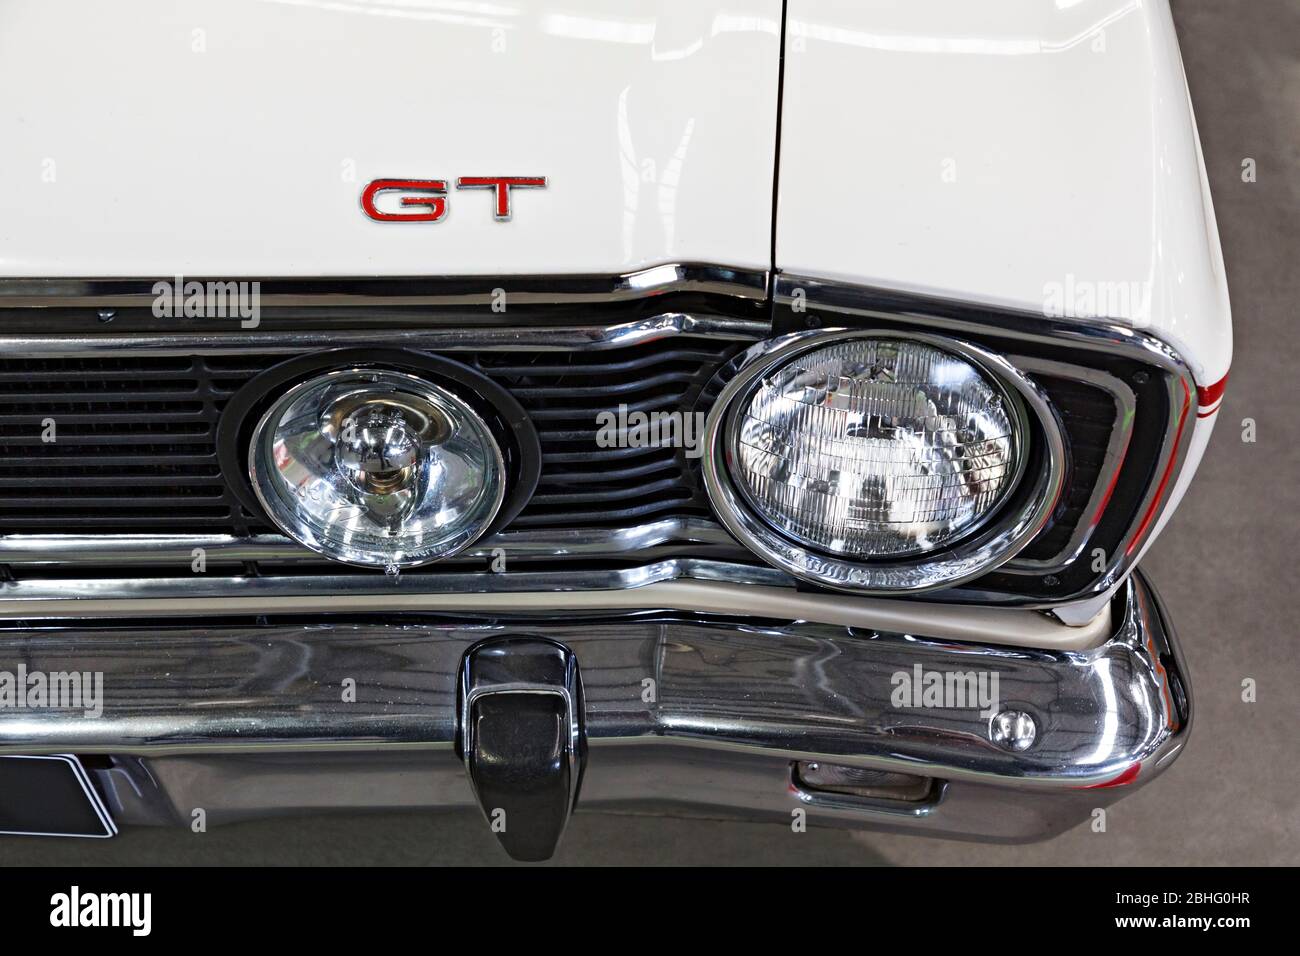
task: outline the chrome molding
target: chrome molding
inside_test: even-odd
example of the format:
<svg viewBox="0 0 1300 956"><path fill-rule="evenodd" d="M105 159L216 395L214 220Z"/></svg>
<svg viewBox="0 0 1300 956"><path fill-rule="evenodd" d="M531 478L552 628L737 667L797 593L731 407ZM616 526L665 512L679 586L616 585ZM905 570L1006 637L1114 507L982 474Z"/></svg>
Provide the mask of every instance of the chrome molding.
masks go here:
<svg viewBox="0 0 1300 956"><path fill-rule="evenodd" d="M1001 568L1004 573L1043 574L1061 570L1080 557L1100 519L1100 508L1125 458L1132 435L1135 398L1132 389L1118 378L1103 371L1027 356L1007 356L1010 362L1028 373L1041 373L1088 383L1109 394L1116 405L1115 425L1108 440L1104 458L1084 513L1092 517L1077 526L1065 548L1052 558L1035 560L1017 556Z"/></svg>
<svg viewBox="0 0 1300 956"><path fill-rule="evenodd" d="M1060 495L1064 476L1065 447L1053 409L1039 389L1006 359L961 340L916 333L868 329L852 330L834 328L794 333L754 345L719 374L729 376L714 402L706 422L701 463L707 491L720 520L736 537L769 562L815 584L849 592L877 594L919 593L949 587L971 580L1010 559L1043 528ZM1023 495L1021 505L999 522L960 541L937 555L925 555L905 560L858 561L819 552L782 535L754 511L730 477L729 457L736 426L735 407L756 379L802 353L848 339L874 337L915 338L967 358L1019 400L1015 405L1021 433L1028 431L1022 402L1033 418L1044 449L1040 474L1026 478L1033 483L1027 494L1016 488L1012 493Z"/></svg>
<svg viewBox="0 0 1300 956"><path fill-rule="evenodd" d="M889 629L956 641L986 641L993 637L1002 645L1084 650L1105 639L1110 620L1107 608L1080 626L1068 626L1047 615L1010 608L913 602L831 593L799 592L790 576L774 568L692 559L670 559L624 569L495 573L455 571L432 574L282 575L271 577L108 578L67 581L56 579L6 582L0 590L0 620L36 621L305 614L324 620L328 615L413 613L508 614L535 612L565 619L578 612L668 610L756 619L792 619L854 627Z"/></svg>
<svg viewBox="0 0 1300 956"><path fill-rule="evenodd" d="M582 669L591 769L619 770L585 795L586 805L665 799L727 806L733 798L730 765L745 779L747 762L758 761L770 799L801 805L790 785L790 762L806 760L929 776L952 783L1077 797L1083 813L1162 771L1186 743L1192 706L1180 656L1151 590L1135 576L1116 601L1115 623L1097 646L1085 651L1019 650L1002 646L954 644L921 631L829 627L798 621L741 623L709 616L591 615L564 618L498 617L491 620L242 625L166 622L143 633L136 627L11 628L0 631L0 659L24 661L30 670L103 672L105 693L99 717L54 710L0 712L0 752L100 753L149 757L231 755L254 761L285 753L322 766L346 756L425 752L455 762L457 679L463 653L482 639L524 635L556 641L573 650ZM1015 753L998 746L981 703L941 708L894 705L895 674L921 672L998 674L998 700L1032 715L1039 729L1032 747ZM647 770L673 760L693 783L663 788L628 771L618 755ZM344 704L338 684L349 675L368 691ZM420 776L428 804L453 799ZM330 793L345 801L353 789L342 774ZM358 791L359 802L385 806L382 794ZM955 792L927 818L947 819ZM641 694L647 676L657 685L652 703ZM277 808L297 806L282 793ZM708 763L713 773L689 773Z"/></svg>
<svg viewBox="0 0 1300 956"><path fill-rule="evenodd" d="M1169 423L1162 438L1154 480L1150 481L1129 531L1086 591L1050 603L1061 604L1105 595L1129 574L1156 524L1162 506L1172 492L1190 446L1196 411L1196 385L1190 369L1174 349L1129 323L1100 319L1079 319L996 309L789 274L778 274L773 281L773 302L783 306L798 306L801 313L814 310L907 323L910 327L953 335L994 336L1014 342L1028 342L1120 356L1164 372Z"/></svg>
<svg viewBox="0 0 1300 956"><path fill-rule="evenodd" d="M358 306L397 305L471 306L492 304L496 289L503 289L513 302L522 305L545 304L582 304L631 301L676 292L698 292L762 302L768 295L769 275L766 271L697 263L664 263L620 275L408 276L323 277L185 276L185 281L258 281L262 306ZM159 280L173 282L174 275L149 278L0 278L0 308L95 307L150 307L158 297L152 286Z"/></svg>
<svg viewBox="0 0 1300 956"><path fill-rule="evenodd" d="M285 563L321 560L316 553L283 536L267 534L243 538L231 535L175 535L117 534L109 535L0 535L0 563L16 567L72 567L90 564L131 564L156 565L174 563L188 574L194 548L203 549L210 561L259 561ZM440 564L449 564L459 560L489 560L501 551L508 557L584 557L633 558L651 548L681 544L737 545L726 531L711 520L671 518L618 529L557 529L501 532L461 552L459 556ZM76 582L64 582L72 589L68 595L75 596Z"/></svg>
<svg viewBox="0 0 1300 956"><path fill-rule="evenodd" d="M346 574L231 578L218 575L195 575L184 577L79 579L72 591L62 579L31 579L5 583L0 590L0 617L39 615L34 605L11 602L49 602L49 606L81 608L77 616L94 615L93 601L154 601L168 598L221 600L227 598L275 599L328 593L333 597L376 596L375 608L409 595L506 594L531 592L600 591L631 589L684 578L745 584L780 586L790 583L787 574L774 568L685 558L665 560L630 568L572 571L529 571L506 573L461 570L432 574Z"/></svg>
<svg viewBox="0 0 1300 956"><path fill-rule="evenodd" d="M747 341L759 340L771 332L767 321L671 312L615 325L444 328L440 327L392 329L383 331L383 347L446 351L495 351L524 349L547 351L599 350L620 348L675 336L720 338ZM377 333L373 330L325 330L156 334L0 335L0 354L19 354L25 357L86 357L126 351L151 355L183 355L199 352L210 355L229 355L249 351L290 354L307 351L351 347L375 347Z"/></svg>

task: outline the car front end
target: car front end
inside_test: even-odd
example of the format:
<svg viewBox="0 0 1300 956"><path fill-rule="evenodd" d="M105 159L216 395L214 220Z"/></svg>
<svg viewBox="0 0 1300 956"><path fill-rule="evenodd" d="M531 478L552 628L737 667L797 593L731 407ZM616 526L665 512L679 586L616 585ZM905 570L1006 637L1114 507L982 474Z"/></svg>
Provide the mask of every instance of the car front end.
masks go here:
<svg viewBox="0 0 1300 956"><path fill-rule="evenodd" d="M1160 774L1187 742L1192 695L1169 617L1137 564L1186 491L1213 426L1231 358L1231 328L1218 236L1167 4L715 2L507 7L198 3L133 21L85 3L76 35L59 34L53 5L6 6L0 123L21 172L0 184L0 761L16 793L39 795L51 759L91 809L10 800L0 831L110 836L122 825L196 826L319 810L477 807L509 855L526 861L550 857L575 809L715 815L1013 842L1050 838ZM18 78L65 66L77 83L20 85Z"/></svg>

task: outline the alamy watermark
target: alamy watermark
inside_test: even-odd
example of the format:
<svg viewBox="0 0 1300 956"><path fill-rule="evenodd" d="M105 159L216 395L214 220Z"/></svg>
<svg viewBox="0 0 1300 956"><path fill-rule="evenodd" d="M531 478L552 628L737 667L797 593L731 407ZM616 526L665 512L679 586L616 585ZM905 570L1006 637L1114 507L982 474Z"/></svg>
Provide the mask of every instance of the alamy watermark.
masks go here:
<svg viewBox="0 0 1300 956"><path fill-rule="evenodd" d="M68 892L55 893L50 899L51 910L49 920L51 926L56 928L101 927L114 927L129 928L134 936L148 936L151 931L152 894L148 892L83 892L78 885L73 885Z"/></svg>
<svg viewBox="0 0 1300 956"><path fill-rule="evenodd" d="M625 404L619 404L617 411L609 410L597 413L596 445L602 448L646 447L651 448L683 448L687 458L699 458L703 451L701 443L705 426L704 412L660 411L645 412L631 409Z"/></svg>
<svg viewBox="0 0 1300 956"><path fill-rule="evenodd" d="M890 676L893 687L890 698L894 708L921 709L978 709L981 717L992 718L999 712L999 673L987 671L948 671L926 670L917 663L911 671L897 671Z"/></svg>
<svg viewBox="0 0 1300 956"><path fill-rule="evenodd" d="M1151 322L1152 283L1148 280L1094 280L1078 277L1069 272L1062 281L1052 280L1043 284L1043 314L1048 317L1093 318L1108 318L1123 321L1135 327L1144 327Z"/></svg>
<svg viewBox="0 0 1300 956"><path fill-rule="evenodd" d="M15 672L0 669L0 709L48 709L81 710L86 718L99 718L103 712L103 689L104 677L102 672L57 671L49 672L29 669L21 662Z"/></svg>
<svg viewBox="0 0 1300 956"><path fill-rule="evenodd" d="M181 274L172 279L155 282L151 290L155 297L152 308L153 315L158 318L226 318L239 320L242 329L256 329L260 323L260 281L230 281L210 280L203 282L196 280L186 281Z"/></svg>

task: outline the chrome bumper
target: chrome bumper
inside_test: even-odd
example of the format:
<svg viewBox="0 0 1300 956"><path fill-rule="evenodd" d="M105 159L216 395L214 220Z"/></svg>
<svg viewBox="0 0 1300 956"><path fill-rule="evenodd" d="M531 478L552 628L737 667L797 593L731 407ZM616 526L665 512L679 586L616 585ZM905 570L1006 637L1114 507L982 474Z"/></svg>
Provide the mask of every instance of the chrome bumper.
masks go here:
<svg viewBox="0 0 1300 956"><path fill-rule="evenodd" d="M1113 636L1090 651L1043 651L997 645L997 633L980 645L850 627L654 611L484 618L424 614L258 621L85 622L0 630L0 670L103 672L103 714L0 707L0 752L82 754L119 824L189 824L192 808L204 808L208 824L327 809L472 807L475 800L457 749L457 675L466 650L484 639L524 635L564 643L580 663L588 751L578 808L725 815L785 821L802 808L809 823L899 829L994 841L1029 841L1057 834L1163 770L1181 750L1190 727L1191 701L1183 664L1156 596L1136 574L1115 598ZM1030 748L1015 753L991 740L990 718L976 708L894 706L895 674L922 672L997 674L1000 709L1029 713L1038 730ZM896 805L807 790L791 772L798 760L935 777L934 800Z"/></svg>

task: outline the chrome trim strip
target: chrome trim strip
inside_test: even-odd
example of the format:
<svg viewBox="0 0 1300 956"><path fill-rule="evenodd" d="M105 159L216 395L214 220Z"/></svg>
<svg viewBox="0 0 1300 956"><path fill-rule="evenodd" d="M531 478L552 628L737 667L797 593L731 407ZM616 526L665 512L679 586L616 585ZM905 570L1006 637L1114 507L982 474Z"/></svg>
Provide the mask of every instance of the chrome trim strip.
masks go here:
<svg viewBox="0 0 1300 956"><path fill-rule="evenodd" d="M97 717L55 710L0 710L0 751L135 754L315 752L402 749L450 751L455 737L456 678L464 649L483 639L517 633L559 641L574 650L583 673L588 741L599 747L668 746L787 761L810 759L1025 790L1067 791L1155 776L1184 744L1191 717L1190 696L1175 645L1145 583L1135 578L1127 586L1112 629L1089 651L1021 651L1005 647L954 644L924 631L878 629L862 632L792 621L743 624L710 618L678 619L649 616L519 618L469 622L414 620L408 623L216 625L104 628L23 628L0 631L0 660L22 660L30 671L92 671L104 673L103 713ZM1039 727L1033 747L1021 753L993 744L983 702L945 708L894 706L894 674L927 672L998 674L998 699L1030 713ZM344 676L367 690L346 703L338 689ZM649 703L642 695L644 678L654 679L657 693ZM1107 794L1089 793L1090 807Z"/></svg>
<svg viewBox="0 0 1300 956"><path fill-rule="evenodd" d="M1057 599L1044 606L1072 603L1108 593L1128 575L1157 521L1162 496L1167 502L1190 447L1196 410L1196 384L1190 369L1174 349L1131 324L1103 319L1078 319L981 306L789 274L777 274L773 282L774 303L806 310L819 309L864 317L906 322L916 327L981 337L994 336L1058 347L1065 346L1124 357L1159 369L1167 374L1169 421L1161 446L1158 464L1128 533L1087 590ZM959 317L960 311L979 311L979 320Z"/></svg>
<svg viewBox="0 0 1300 956"><path fill-rule="evenodd" d="M185 281L259 281L262 306L491 305L495 289L504 289L514 304L580 304L631 301L669 293L690 292L715 294L755 301L767 299L769 276L767 271L698 263L665 263L618 275L580 274L559 275L403 276L326 277L185 276ZM158 296L151 287L159 280L174 281L174 275L145 278L0 278L0 308L89 307L114 307L151 306Z"/></svg>
<svg viewBox="0 0 1300 956"><path fill-rule="evenodd" d="M17 535L0 536L0 563L15 567L84 566L90 563L109 564L162 564L174 562L189 569L195 547L203 549L209 561L320 562L321 556L279 534L268 534L242 538L231 535L161 535L139 534L86 535ZM507 557L632 557L649 548L678 544L737 545L734 539L716 523L706 519L671 518L623 528L504 531L469 548L443 565L462 559L489 560L502 550Z"/></svg>
<svg viewBox="0 0 1300 956"><path fill-rule="evenodd" d="M620 348L676 336L721 338L748 341L761 339L771 333L768 321L670 312L643 319L613 325L444 328L440 327L389 329L379 333L375 329L153 334L0 335L0 355L12 354L27 357L86 357L124 351L152 355L184 355L200 352L209 355L229 355L247 351L288 354L319 349L351 347L374 347L380 333L384 348L410 348L441 351L495 351L525 349L543 351L599 350Z"/></svg>
<svg viewBox="0 0 1300 956"><path fill-rule="evenodd" d="M774 302L783 306L801 302L800 309L822 309L867 317L906 321L919 327L929 327L945 332L961 331L972 335L998 333L1017 339L1058 346L1065 343L1079 348L1108 353L1120 352L1134 359L1191 377L1185 364L1172 348L1132 325L1103 319L1075 319L939 299L788 274L778 274L774 281ZM966 310L979 310L984 319L974 321L925 311L926 303ZM896 307L905 300L910 307Z"/></svg>
<svg viewBox="0 0 1300 956"><path fill-rule="evenodd" d="M375 606L416 595L479 595L516 593L621 590L685 578L782 587L790 582L786 573L773 568L685 558L661 561L630 568L574 571L528 571L512 573L455 570L442 573L388 575L379 570L373 573L233 578L222 576L196 575L183 578L89 578L76 581L72 590L78 597L69 598L69 582L57 579L29 579L0 584L0 617L25 617L39 612L36 607L19 602L44 602L43 608L76 607L81 617L94 615L93 601L152 601L171 599L221 601L230 597L272 601L290 597L311 597L318 605L322 592L337 598L363 596L379 598Z"/></svg>
<svg viewBox="0 0 1300 956"><path fill-rule="evenodd" d="M1089 518L1076 526L1067 545L1059 554L1047 559L1033 559L1014 557L999 569L1004 573L1018 574L1043 574L1062 570L1078 559L1100 520L1100 506L1109 493L1111 484L1124 460L1132 435L1136 402L1132 389L1120 379L1103 371L1029 356L1008 356L1008 361L1030 374L1038 373L1085 382L1111 395L1116 407L1115 425L1108 440L1103 462L1084 512Z"/></svg>
<svg viewBox="0 0 1300 956"><path fill-rule="evenodd" d="M709 497L722 524L768 562L818 585L857 594L922 593L967 582L1009 560L1043 528L1058 500L1064 479L1065 447L1053 409L1036 385L1004 358L961 340L919 333L886 330L829 328L793 333L759 343L734 360L719 376L732 375L719 392L706 420L701 465ZM736 405L756 379L803 353L845 340L876 337L917 339L965 357L991 377L1009 395L1014 395L1018 430L1023 435L1032 416L1045 447L1041 471L1024 479L1032 484L1016 510L995 525L983 529L943 550L940 555L922 555L904 560L859 561L820 552L789 539L755 512L730 476L731 446L735 439ZM1016 482L1020 482L1023 459L1018 464Z"/></svg>
<svg viewBox="0 0 1300 956"><path fill-rule="evenodd" d="M946 604L798 591L792 578L777 569L682 558L617 570L525 572L505 574L462 572L413 575L283 576L259 578L205 577L22 581L0 584L0 620L37 621L122 618L198 618L236 615L305 614L324 621L331 615L408 613L515 614L534 612L567 616L582 611L628 611L669 610L760 619L799 620L860 628L895 630L955 641L996 641L1002 645L1080 650L1093 647L1109 633L1108 609L1081 626L1068 626L1045 614L1020 609Z"/></svg>

